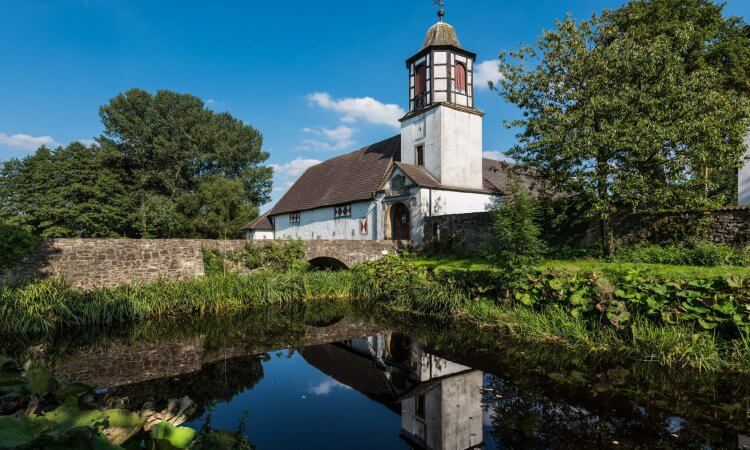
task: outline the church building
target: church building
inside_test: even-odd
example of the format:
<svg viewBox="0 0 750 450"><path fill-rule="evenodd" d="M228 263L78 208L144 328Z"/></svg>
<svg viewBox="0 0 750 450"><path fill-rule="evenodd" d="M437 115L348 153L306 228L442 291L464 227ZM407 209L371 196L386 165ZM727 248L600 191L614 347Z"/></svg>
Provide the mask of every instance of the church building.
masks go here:
<svg viewBox="0 0 750 450"><path fill-rule="evenodd" d="M440 21L430 28L420 49L406 61L409 111L402 119L400 134L349 153L328 160L307 169L271 210L245 228L248 239L409 240L417 244L421 242L424 218L429 216L487 211L507 184L507 163L483 158L482 137L482 112L474 106L474 67L476 55L462 46L453 27L443 21L444 12L440 10Z"/></svg>
<svg viewBox="0 0 750 450"><path fill-rule="evenodd" d="M482 120L483 114L474 103L474 67L477 55L461 46L455 28L444 22L444 12L441 8L438 22L430 28L420 49L406 61L409 112L402 118L400 134L349 153L328 160L307 169L272 209L245 227L248 239L405 240L418 244L422 243L424 218L432 216L488 211L501 198L509 180L509 163L483 158ZM739 205L750 205L750 136L747 137L748 158L738 177Z"/></svg>

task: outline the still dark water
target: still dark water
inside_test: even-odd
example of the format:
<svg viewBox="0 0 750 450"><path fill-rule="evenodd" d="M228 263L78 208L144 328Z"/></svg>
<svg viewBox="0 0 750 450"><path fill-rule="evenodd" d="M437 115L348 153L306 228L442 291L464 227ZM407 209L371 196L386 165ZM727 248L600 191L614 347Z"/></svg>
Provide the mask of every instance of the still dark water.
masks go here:
<svg viewBox="0 0 750 450"><path fill-rule="evenodd" d="M213 428L241 430L258 449L420 449L517 448L741 448L750 444L748 418L750 399L748 379L665 371L647 364L624 367L612 361L591 361L580 355L564 355L552 348L520 348L503 343L499 337L459 325L352 314L336 305L315 310L267 311L250 317L186 323L145 323L126 330L109 330L30 343L20 351L35 355L64 376L105 388L111 403L135 410L148 403L159 409L187 396L192 406L184 412L183 424L199 429L209 420Z"/></svg>

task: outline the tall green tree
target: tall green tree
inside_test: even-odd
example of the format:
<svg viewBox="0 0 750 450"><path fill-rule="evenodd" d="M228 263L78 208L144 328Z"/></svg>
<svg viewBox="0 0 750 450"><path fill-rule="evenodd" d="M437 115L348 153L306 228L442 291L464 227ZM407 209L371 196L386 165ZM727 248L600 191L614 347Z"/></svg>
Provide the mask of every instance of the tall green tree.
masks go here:
<svg viewBox="0 0 750 450"><path fill-rule="evenodd" d="M88 147L75 141L70 145L51 150L43 146L32 155L22 160L12 160L4 163L0 175L0 216L5 223L24 227L46 237L106 237L122 235L119 230L125 230L130 220L129 216L132 205L127 201L126 188L120 173L104 164L106 157L99 146L93 145Z"/></svg>
<svg viewBox="0 0 750 450"><path fill-rule="evenodd" d="M239 200L246 211L269 200L272 170L262 164L269 156L262 149L262 135L257 130L226 113L216 113L206 108L200 99L191 95L162 90L152 94L139 89L133 89L117 96L99 110L105 130L100 140L102 146L119 154L126 172L134 182L134 197L137 204L139 221L136 227L144 236L193 236L219 237L220 231L209 228L196 228L200 222L199 216L206 214L203 209L189 208L205 180L216 180L214 176L235 182L242 187ZM165 228L165 224L155 225L163 213L169 213L170 220L178 220ZM228 235L236 236L239 232L238 227ZM235 219L229 216L222 219L231 222Z"/></svg>
<svg viewBox="0 0 750 450"><path fill-rule="evenodd" d="M590 204L590 213L599 219L603 246L607 255L614 250L612 218L616 211L711 206L728 201L727 175L740 165L744 150L741 140L748 129L749 106L747 97L748 43L747 26L736 18L723 19L720 6L705 0L644 0L630 2L618 10L605 12L581 23L569 18L556 24L555 30L545 31L535 44L501 56L499 70L503 77L493 88L522 111L523 117L509 124L522 130L518 135L519 144L510 152L518 161L533 168L557 194Z"/></svg>
<svg viewBox="0 0 750 450"><path fill-rule="evenodd" d="M86 146L77 142L54 150L43 147L24 159L7 161L0 166L0 221L26 228L46 237L99 237L118 236L141 237L240 237L240 226L258 215L258 205L267 201L270 193L272 170L262 164L269 156L262 149L262 136L257 130L226 113L216 113L206 108L201 100L194 96L159 90L155 95L135 88L117 96L101 108L100 113L105 130L94 145Z"/></svg>

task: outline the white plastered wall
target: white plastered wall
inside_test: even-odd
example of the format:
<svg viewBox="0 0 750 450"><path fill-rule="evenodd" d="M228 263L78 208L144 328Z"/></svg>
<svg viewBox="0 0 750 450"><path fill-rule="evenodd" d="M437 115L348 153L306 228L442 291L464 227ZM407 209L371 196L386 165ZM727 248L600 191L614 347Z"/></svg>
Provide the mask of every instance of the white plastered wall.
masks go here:
<svg viewBox="0 0 750 450"><path fill-rule="evenodd" d="M333 240L370 240L374 238L377 225L375 207L371 201L351 203L352 213L350 217L334 219L334 206L301 211L299 223L290 223L288 214L282 214L273 216L276 229L276 239L295 239L310 240L314 239ZM361 234L359 228L360 218L368 218L367 234Z"/></svg>
<svg viewBox="0 0 750 450"><path fill-rule="evenodd" d="M246 236L248 240L269 240L274 239L274 232L271 230L254 230L246 232Z"/></svg>
<svg viewBox="0 0 750 450"><path fill-rule="evenodd" d="M423 242L424 228L424 217L487 211L492 209L496 197L490 194L421 188L413 186L407 187L413 182L398 169L395 169L385 186L386 189L392 188L391 183L394 177L400 175L406 177L407 188L403 190L401 196L387 197L381 193L376 197L375 202L377 206L377 239L389 239L387 227L389 210L394 203L402 202L410 209L410 234L412 242L418 245Z"/></svg>
<svg viewBox="0 0 750 450"><path fill-rule="evenodd" d="M404 163L415 164L415 146L424 144L424 157L425 169L442 184L447 186L474 189L482 189L482 116L440 105L402 123L401 136L401 158Z"/></svg>
<svg viewBox="0 0 750 450"><path fill-rule="evenodd" d="M744 165L739 171L738 194L739 205L750 206L750 134L748 134L745 139L746 152L745 154L746 158Z"/></svg>

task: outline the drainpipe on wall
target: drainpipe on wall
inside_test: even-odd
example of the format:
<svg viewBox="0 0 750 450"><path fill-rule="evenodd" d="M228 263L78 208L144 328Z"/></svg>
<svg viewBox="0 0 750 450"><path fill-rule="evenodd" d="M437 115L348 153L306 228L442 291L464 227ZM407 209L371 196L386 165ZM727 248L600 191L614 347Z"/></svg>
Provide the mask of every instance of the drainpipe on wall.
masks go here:
<svg viewBox="0 0 750 450"><path fill-rule="evenodd" d="M750 206L750 132L745 138L745 145L746 149L745 156L745 161L739 171L738 182L738 204L742 206Z"/></svg>
<svg viewBox="0 0 750 450"><path fill-rule="evenodd" d="M429 188L429 212L428 217L432 217L432 207L433 209L432 200L432 196L433 192L432 188Z"/></svg>

